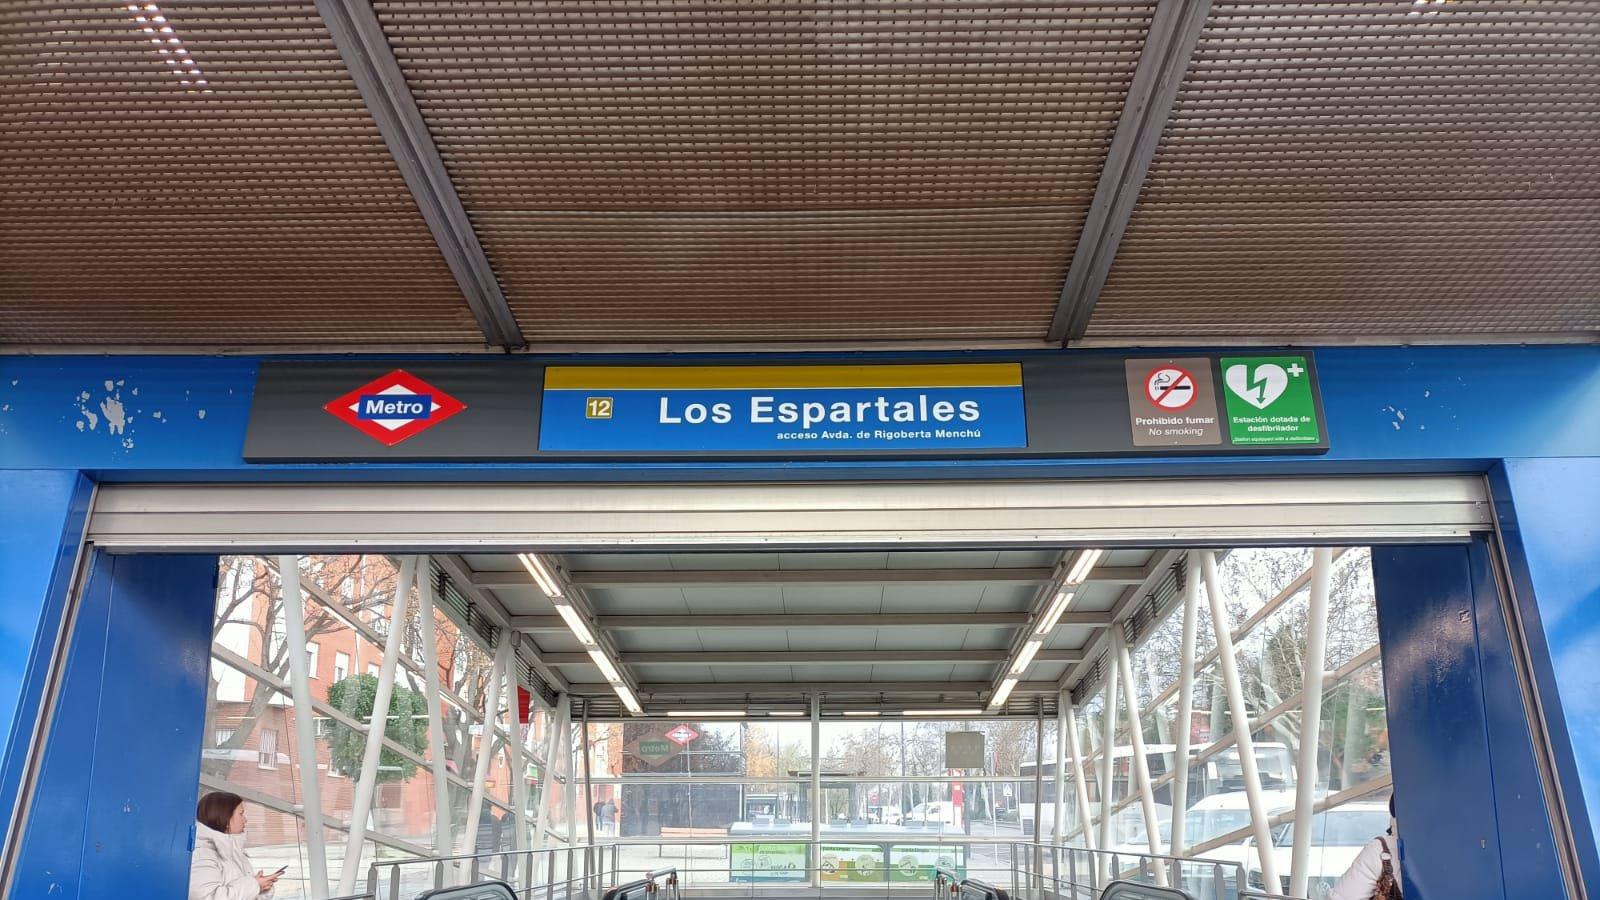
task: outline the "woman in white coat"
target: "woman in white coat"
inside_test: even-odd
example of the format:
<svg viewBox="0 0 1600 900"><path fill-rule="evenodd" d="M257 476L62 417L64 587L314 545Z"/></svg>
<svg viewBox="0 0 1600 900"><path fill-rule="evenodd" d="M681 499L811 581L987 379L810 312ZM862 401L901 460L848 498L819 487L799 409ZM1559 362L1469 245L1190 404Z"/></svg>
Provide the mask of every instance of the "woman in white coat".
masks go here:
<svg viewBox="0 0 1600 900"><path fill-rule="evenodd" d="M272 896L274 885L282 871L268 875L252 870L244 849L246 819L242 798L229 792L212 792L201 798L197 806L196 840L191 865L189 900L263 900Z"/></svg>
<svg viewBox="0 0 1600 900"><path fill-rule="evenodd" d="M1398 854L1398 830L1392 794L1389 801L1390 827L1386 835L1377 837L1368 842L1327 896L1327 900L1397 900L1402 896L1400 860Z"/></svg>

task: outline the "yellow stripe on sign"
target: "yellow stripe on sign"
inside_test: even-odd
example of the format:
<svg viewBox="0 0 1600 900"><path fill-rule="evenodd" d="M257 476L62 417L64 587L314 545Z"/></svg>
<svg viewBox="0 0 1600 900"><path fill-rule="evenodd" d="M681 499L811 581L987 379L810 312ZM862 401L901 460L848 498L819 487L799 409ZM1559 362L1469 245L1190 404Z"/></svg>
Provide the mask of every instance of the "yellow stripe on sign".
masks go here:
<svg viewBox="0 0 1600 900"><path fill-rule="evenodd" d="M996 363L992 364L777 366L672 366L630 367L596 366L552 366L545 369L545 390L613 390L859 388L1021 387L1021 372L1019 363Z"/></svg>

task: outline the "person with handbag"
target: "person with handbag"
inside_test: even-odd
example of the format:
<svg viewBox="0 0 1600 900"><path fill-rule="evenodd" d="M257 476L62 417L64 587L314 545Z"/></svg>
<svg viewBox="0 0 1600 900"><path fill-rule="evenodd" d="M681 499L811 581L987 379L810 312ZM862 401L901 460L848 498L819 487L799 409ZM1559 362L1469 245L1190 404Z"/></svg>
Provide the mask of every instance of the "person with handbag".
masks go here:
<svg viewBox="0 0 1600 900"><path fill-rule="evenodd" d="M1398 850L1398 831L1393 795L1389 797L1390 826L1385 835L1380 835L1367 843L1327 896L1327 900L1398 900L1402 897L1401 866Z"/></svg>

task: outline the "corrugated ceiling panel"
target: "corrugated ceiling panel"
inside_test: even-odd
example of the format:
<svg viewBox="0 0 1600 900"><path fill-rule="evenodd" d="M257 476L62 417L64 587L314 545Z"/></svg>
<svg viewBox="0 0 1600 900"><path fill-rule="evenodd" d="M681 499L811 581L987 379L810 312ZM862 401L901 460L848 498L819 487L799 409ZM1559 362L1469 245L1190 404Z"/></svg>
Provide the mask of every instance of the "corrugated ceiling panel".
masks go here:
<svg viewBox="0 0 1600 900"><path fill-rule="evenodd" d="M1600 329L1600 2L1435 2L1350 0L1342 3L1219 2L1214 5L1139 202L1088 331L1091 337L1274 335L1387 335L1478 332L1578 332Z"/></svg>
<svg viewBox="0 0 1600 900"><path fill-rule="evenodd" d="M0 54L0 229L0 341L194 344L341 343L417 341L481 344L483 339L311 2L137 3L36 1L9 3Z"/></svg>
<svg viewBox="0 0 1600 900"><path fill-rule="evenodd" d="M520 321L536 341L885 339L935 337L1041 338L1146 30L1152 6L1146 0L1019 3L829 2L818 1L532 3L500 0L381 0L374 5Z"/></svg>

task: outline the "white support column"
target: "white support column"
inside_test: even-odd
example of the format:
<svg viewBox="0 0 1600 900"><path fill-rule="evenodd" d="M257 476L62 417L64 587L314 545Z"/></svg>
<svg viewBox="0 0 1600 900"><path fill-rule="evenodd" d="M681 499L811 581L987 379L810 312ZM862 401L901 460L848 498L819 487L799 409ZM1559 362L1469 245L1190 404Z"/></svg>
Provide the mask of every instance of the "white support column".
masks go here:
<svg viewBox="0 0 1600 900"><path fill-rule="evenodd" d="M1318 772L1317 767L1324 671L1326 667L1326 640L1331 582L1332 552L1330 548L1317 548L1313 551L1312 574L1307 623L1307 643L1303 669L1302 706L1299 757L1296 773L1296 797L1289 895L1304 896L1307 888L1313 809Z"/></svg>
<svg viewBox="0 0 1600 900"><path fill-rule="evenodd" d="M1034 835L1033 870L1037 878L1043 876L1043 857L1040 845L1043 841L1044 825L1042 814L1043 779L1044 761L1044 719L1042 699L1036 697L1036 734L1033 813Z"/></svg>
<svg viewBox="0 0 1600 900"><path fill-rule="evenodd" d="M1143 820L1150 854L1159 856L1162 852L1159 831L1159 821L1157 817L1140 717L1140 708L1135 681L1133 677L1129 648L1119 635L1114 644L1122 681L1127 687L1125 705L1129 721L1132 746L1132 769L1140 795ZM1154 869L1158 886L1167 885L1165 865L1156 865Z"/></svg>
<svg viewBox="0 0 1600 900"><path fill-rule="evenodd" d="M449 784L444 735L442 699L435 613L435 588L432 578L425 576L418 580L419 612L428 719L429 759L433 784L435 815L434 853L446 856L454 851L450 837L452 817L449 802ZM425 556L419 566L424 573L431 571Z"/></svg>
<svg viewBox="0 0 1600 900"><path fill-rule="evenodd" d="M1115 730L1118 695L1118 666L1112 656L1105 675L1105 701L1103 719L1103 740L1101 750L1101 762L1099 782L1100 796L1100 829L1099 846L1104 849L1112 847L1112 811L1115 806L1113 785L1115 746ZM1113 629L1120 627L1113 624Z"/></svg>
<svg viewBox="0 0 1600 900"><path fill-rule="evenodd" d="M507 682L511 693L511 739L508 743L512 781L511 799L513 808L515 850L521 854L530 848L530 834L526 812L528 796L527 783L527 764L525 751L526 723L523 715L520 695L521 681L514 672L508 672ZM514 652L510 658L513 669L517 668Z"/></svg>
<svg viewBox="0 0 1600 900"><path fill-rule="evenodd" d="M286 555L279 558L279 570L283 591L283 607L289 656L291 689L296 724L297 760L299 764L301 795L305 827L309 874L308 889L312 900L325 900L329 895L327 860L314 727L314 709L310 690L305 627L305 600L300 584L298 558Z"/></svg>
<svg viewBox="0 0 1600 900"><path fill-rule="evenodd" d="M569 847L577 843L578 839L577 828L577 788L575 747L576 723L572 718L569 711L562 742L563 750L562 757L566 770L565 793L565 818L568 825L567 842Z"/></svg>
<svg viewBox="0 0 1600 900"><path fill-rule="evenodd" d="M1085 847L1092 850L1096 847L1087 781L1078 728L1076 709L1069 699L1067 707L1068 739L1074 773L1075 792L1079 811L1080 826L1084 839Z"/></svg>
<svg viewBox="0 0 1600 900"><path fill-rule="evenodd" d="M1270 890L1282 887L1276 872L1271 831L1264 803L1252 735L1249 711L1246 707L1226 608L1219 589L1214 552L1206 551L1202 557L1202 567L1218 649L1218 659L1228 699L1257 852L1265 885Z"/></svg>
<svg viewBox="0 0 1600 900"><path fill-rule="evenodd" d="M544 848L549 825L553 791L556 785L555 774L556 755L559 745L559 736L565 729L565 723L570 717L570 695L563 693L560 697L554 714L550 721L550 730L546 737L544 764L541 771L541 782L540 797L536 809L533 840L533 849L539 850Z"/></svg>
<svg viewBox="0 0 1600 900"><path fill-rule="evenodd" d="M402 558L385 644L362 760L356 783L343 863L337 893L344 896L354 893L376 786L381 754L387 726L395 676L401 654L410 593L417 574L417 559L414 555Z"/></svg>
<svg viewBox="0 0 1600 900"><path fill-rule="evenodd" d="M1185 823L1188 799L1189 764L1198 609L1200 588L1200 564L1197 551L1191 550L1186 557L1185 587L1180 654L1179 689L1175 720L1176 725L1170 847L1170 856L1185 856Z"/></svg>
<svg viewBox="0 0 1600 900"><path fill-rule="evenodd" d="M1068 738L1068 708L1070 704L1070 692L1063 690L1058 693L1057 739L1054 757L1055 771L1054 829L1052 836L1052 843L1058 845L1065 843L1066 831L1066 820L1065 811L1067 807L1066 780L1066 761L1067 755L1066 742Z"/></svg>
<svg viewBox="0 0 1600 900"><path fill-rule="evenodd" d="M592 783L592 752L589 734L589 712L587 702L581 722L581 744L584 791L584 800L583 813L587 843L592 846L595 842L595 818L593 812L593 805L596 801L594 797L594 789Z"/></svg>
<svg viewBox="0 0 1600 900"><path fill-rule="evenodd" d="M482 733L475 762L475 769L466 817L466 831L457 850L459 856L476 853L476 841L484 799L486 778L491 758L501 690L501 680L508 674L512 632L508 629L501 629L493 663L485 692Z"/></svg>
<svg viewBox="0 0 1600 900"><path fill-rule="evenodd" d="M810 764L810 781L811 837L809 858L810 880L812 888L820 888L820 846L821 828L824 814L821 787L820 760L820 716L821 694L812 694L810 707L811 729ZM902 807L907 813L911 809L902 802Z"/></svg>

